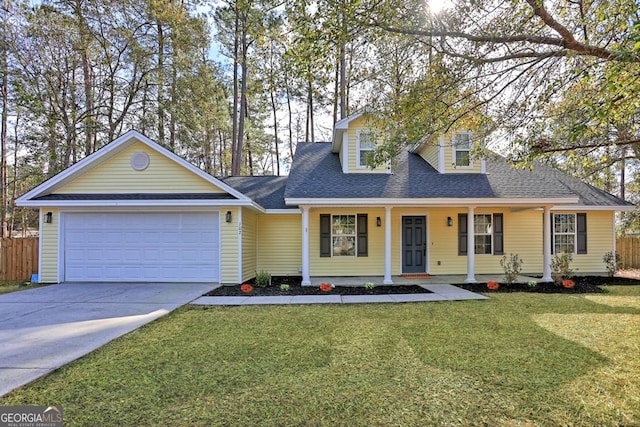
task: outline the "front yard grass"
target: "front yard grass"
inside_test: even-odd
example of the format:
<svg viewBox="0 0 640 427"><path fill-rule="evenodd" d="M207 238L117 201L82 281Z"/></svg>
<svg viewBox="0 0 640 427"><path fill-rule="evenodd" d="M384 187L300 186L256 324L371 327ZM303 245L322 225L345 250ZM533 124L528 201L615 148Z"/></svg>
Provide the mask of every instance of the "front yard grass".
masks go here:
<svg viewBox="0 0 640 427"><path fill-rule="evenodd" d="M0 405L64 405L65 426L95 425L330 426L421 426L428 425L555 426L599 426L640 425L640 286L613 287L605 294L568 295L516 293L492 295L488 301L403 304L219 307L186 307L148 325L39 380L0 399Z"/></svg>

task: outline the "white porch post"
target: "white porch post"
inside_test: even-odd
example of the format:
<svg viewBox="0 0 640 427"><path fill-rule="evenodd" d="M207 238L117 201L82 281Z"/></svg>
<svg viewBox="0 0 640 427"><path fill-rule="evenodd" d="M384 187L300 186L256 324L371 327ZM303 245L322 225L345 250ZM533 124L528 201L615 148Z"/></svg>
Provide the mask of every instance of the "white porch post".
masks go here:
<svg viewBox="0 0 640 427"><path fill-rule="evenodd" d="M391 237L392 233L391 224L391 207L385 205L385 240L384 263L384 277L383 284L388 285L393 284L391 273Z"/></svg>
<svg viewBox="0 0 640 427"><path fill-rule="evenodd" d="M552 282L551 271L551 223L550 206L544 206L543 221L543 276L541 280L544 282Z"/></svg>
<svg viewBox="0 0 640 427"><path fill-rule="evenodd" d="M476 283L475 274L475 249L474 226L474 206L469 206L467 216L467 278L465 279L465 283Z"/></svg>
<svg viewBox="0 0 640 427"><path fill-rule="evenodd" d="M301 286L311 286L310 278L309 257L309 206L299 206L302 211L302 281Z"/></svg>

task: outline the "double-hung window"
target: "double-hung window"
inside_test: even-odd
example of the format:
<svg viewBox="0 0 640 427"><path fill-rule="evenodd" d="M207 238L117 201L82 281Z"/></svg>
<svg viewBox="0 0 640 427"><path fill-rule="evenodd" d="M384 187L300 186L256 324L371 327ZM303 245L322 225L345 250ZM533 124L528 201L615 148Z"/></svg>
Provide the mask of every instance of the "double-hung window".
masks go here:
<svg viewBox="0 0 640 427"><path fill-rule="evenodd" d="M453 135L454 165L457 167L466 167L471 166L470 154L471 146L471 132L458 132Z"/></svg>
<svg viewBox="0 0 640 427"><path fill-rule="evenodd" d="M504 254L504 248L503 213L496 213L492 214L474 214L473 233L474 238L473 242L475 254L501 255ZM458 214L458 251L459 255L467 255L468 237L468 226L467 222L468 218L468 214Z"/></svg>
<svg viewBox="0 0 640 427"><path fill-rule="evenodd" d="M586 213L560 213L553 215L552 229L553 247L553 253L587 254L587 228Z"/></svg>
<svg viewBox="0 0 640 427"><path fill-rule="evenodd" d="M333 256L356 256L356 215L334 215L332 218L332 238Z"/></svg>
<svg viewBox="0 0 640 427"><path fill-rule="evenodd" d="M338 214L334 215L328 214L320 214L320 257L368 257L368 214Z"/></svg>
<svg viewBox="0 0 640 427"><path fill-rule="evenodd" d="M370 158L373 156L375 148L375 144L373 139L373 135L369 132L359 131L357 140L358 164L359 167L365 167L369 166L370 162Z"/></svg>
<svg viewBox="0 0 640 427"><path fill-rule="evenodd" d="M492 254L492 234L493 236L492 218L492 214L482 214L478 215L475 215L474 222L474 232L475 254Z"/></svg>

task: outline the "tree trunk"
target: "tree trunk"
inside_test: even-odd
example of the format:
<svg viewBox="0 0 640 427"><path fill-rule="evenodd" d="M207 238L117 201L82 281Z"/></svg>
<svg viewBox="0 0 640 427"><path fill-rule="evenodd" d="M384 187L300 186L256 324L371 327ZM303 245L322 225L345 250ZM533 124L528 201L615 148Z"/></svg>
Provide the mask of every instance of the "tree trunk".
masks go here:
<svg viewBox="0 0 640 427"><path fill-rule="evenodd" d="M289 121L288 125L289 135L289 147L291 159L293 160L294 151L293 149L292 116L292 112L290 95L288 83L287 82L286 89L286 93L288 112Z"/></svg>
<svg viewBox="0 0 640 427"><path fill-rule="evenodd" d="M85 135L85 146L84 152L86 157L95 151L94 143L93 114L93 96L91 72L91 68L89 58L89 49L90 37L87 24L82 13L82 1L76 0L74 7L74 11L77 17L81 41L80 50L82 65L85 105L84 129Z"/></svg>
<svg viewBox="0 0 640 427"><path fill-rule="evenodd" d="M275 147L276 167L276 175L280 177L280 160L279 156L278 135L278 124L276 115L277 111L273 89L270 92L271 103L273 115L274 125L274 143Z"/></svg>
<svg viewBox="0 0 640 427"><path fill-rule="evenodd" d="M247 53L248 48L247 35L247 15L243 13L241 27L242 27L241 44L241 76L240 99L240 103L238 125L238 132L235 150L232 165L232 176L239 176L241 173L242 157L245 121L247 108L247 99L246 95L247 89L247 78L248 74Z"/></svg>
<svg viewBox="0 0 640 427"><path fill-rule="evenodd" d="M232 165L231 175L236 175L235 171L237 168L239 176L240 167L236 165L237 161L236 156L237 147L239 142L238 127L238 75L239 53L239 30L240 20L238 8L236 2L235 11L234 45L233 70L233 101L232 124L232 152L231 167Z"/></svg>
<svg viewBox="0 0 640 427"><path fill-rule="evenodd" d="M308 94L309 116L309 127L311 139L311 142L315 142L314 133L314 118L313 95L312 82L310 78L308 81Z"/></svg>
<svg viewBox="0 0 640 427"><path fill-rule="evenodd" d="M157 88L157 93L158 135L158 142L162 145L164 145L164 122L165 118L164 105L164 36L162 23L157 21L158 45L157 70L158 75Z"/></svg>
<svg viewBox="0 0 640 427"><path fill-rule="evenodd" d="M0 184L1 188L0 203L0 237L7 237L7 229L6 225L7 215L7 185L8 181L7 176L8 172L7 167L7 137L8 115L8 52L5 44L5 40L0 40L2 44L1 60L1 71L2 81L0 88L2 99L2 112L0 122L0 158Z"/></svg>

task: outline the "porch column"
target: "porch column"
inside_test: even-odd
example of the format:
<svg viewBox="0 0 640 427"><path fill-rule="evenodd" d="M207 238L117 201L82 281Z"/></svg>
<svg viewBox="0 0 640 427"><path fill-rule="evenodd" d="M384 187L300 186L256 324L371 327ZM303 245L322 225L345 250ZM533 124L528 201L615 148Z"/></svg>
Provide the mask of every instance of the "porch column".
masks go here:
<svg viewBox="0 0 640 427"><path fill-rule="evenodd" d="M551 221L550 206L544 206L543 221L543 273L542 282L552 282L551 271Z"/></svg>
<svg viewBox="0 0 640 427"><path fill-rule="evenodd" d="M476 283L475 274L475 249L474 226L474 206L469 206L467 216L467 278L465 279L465 283Z"/></svg>
<svg viewBox="0 0 640 427"><path fill-rule="evenodd" d="M384 262L384 277L383 284L388 285L393 284L391 274L391 237L392 233L391 224L391 207L385 205L385 239Z"/></svg>
<svg viewBox="0 0 640 427"><path fill-rule="evenodd" d="M299 206L302 211L302 281L301 286L311 286L310 278L309 257L309 206Z"/></svg>

